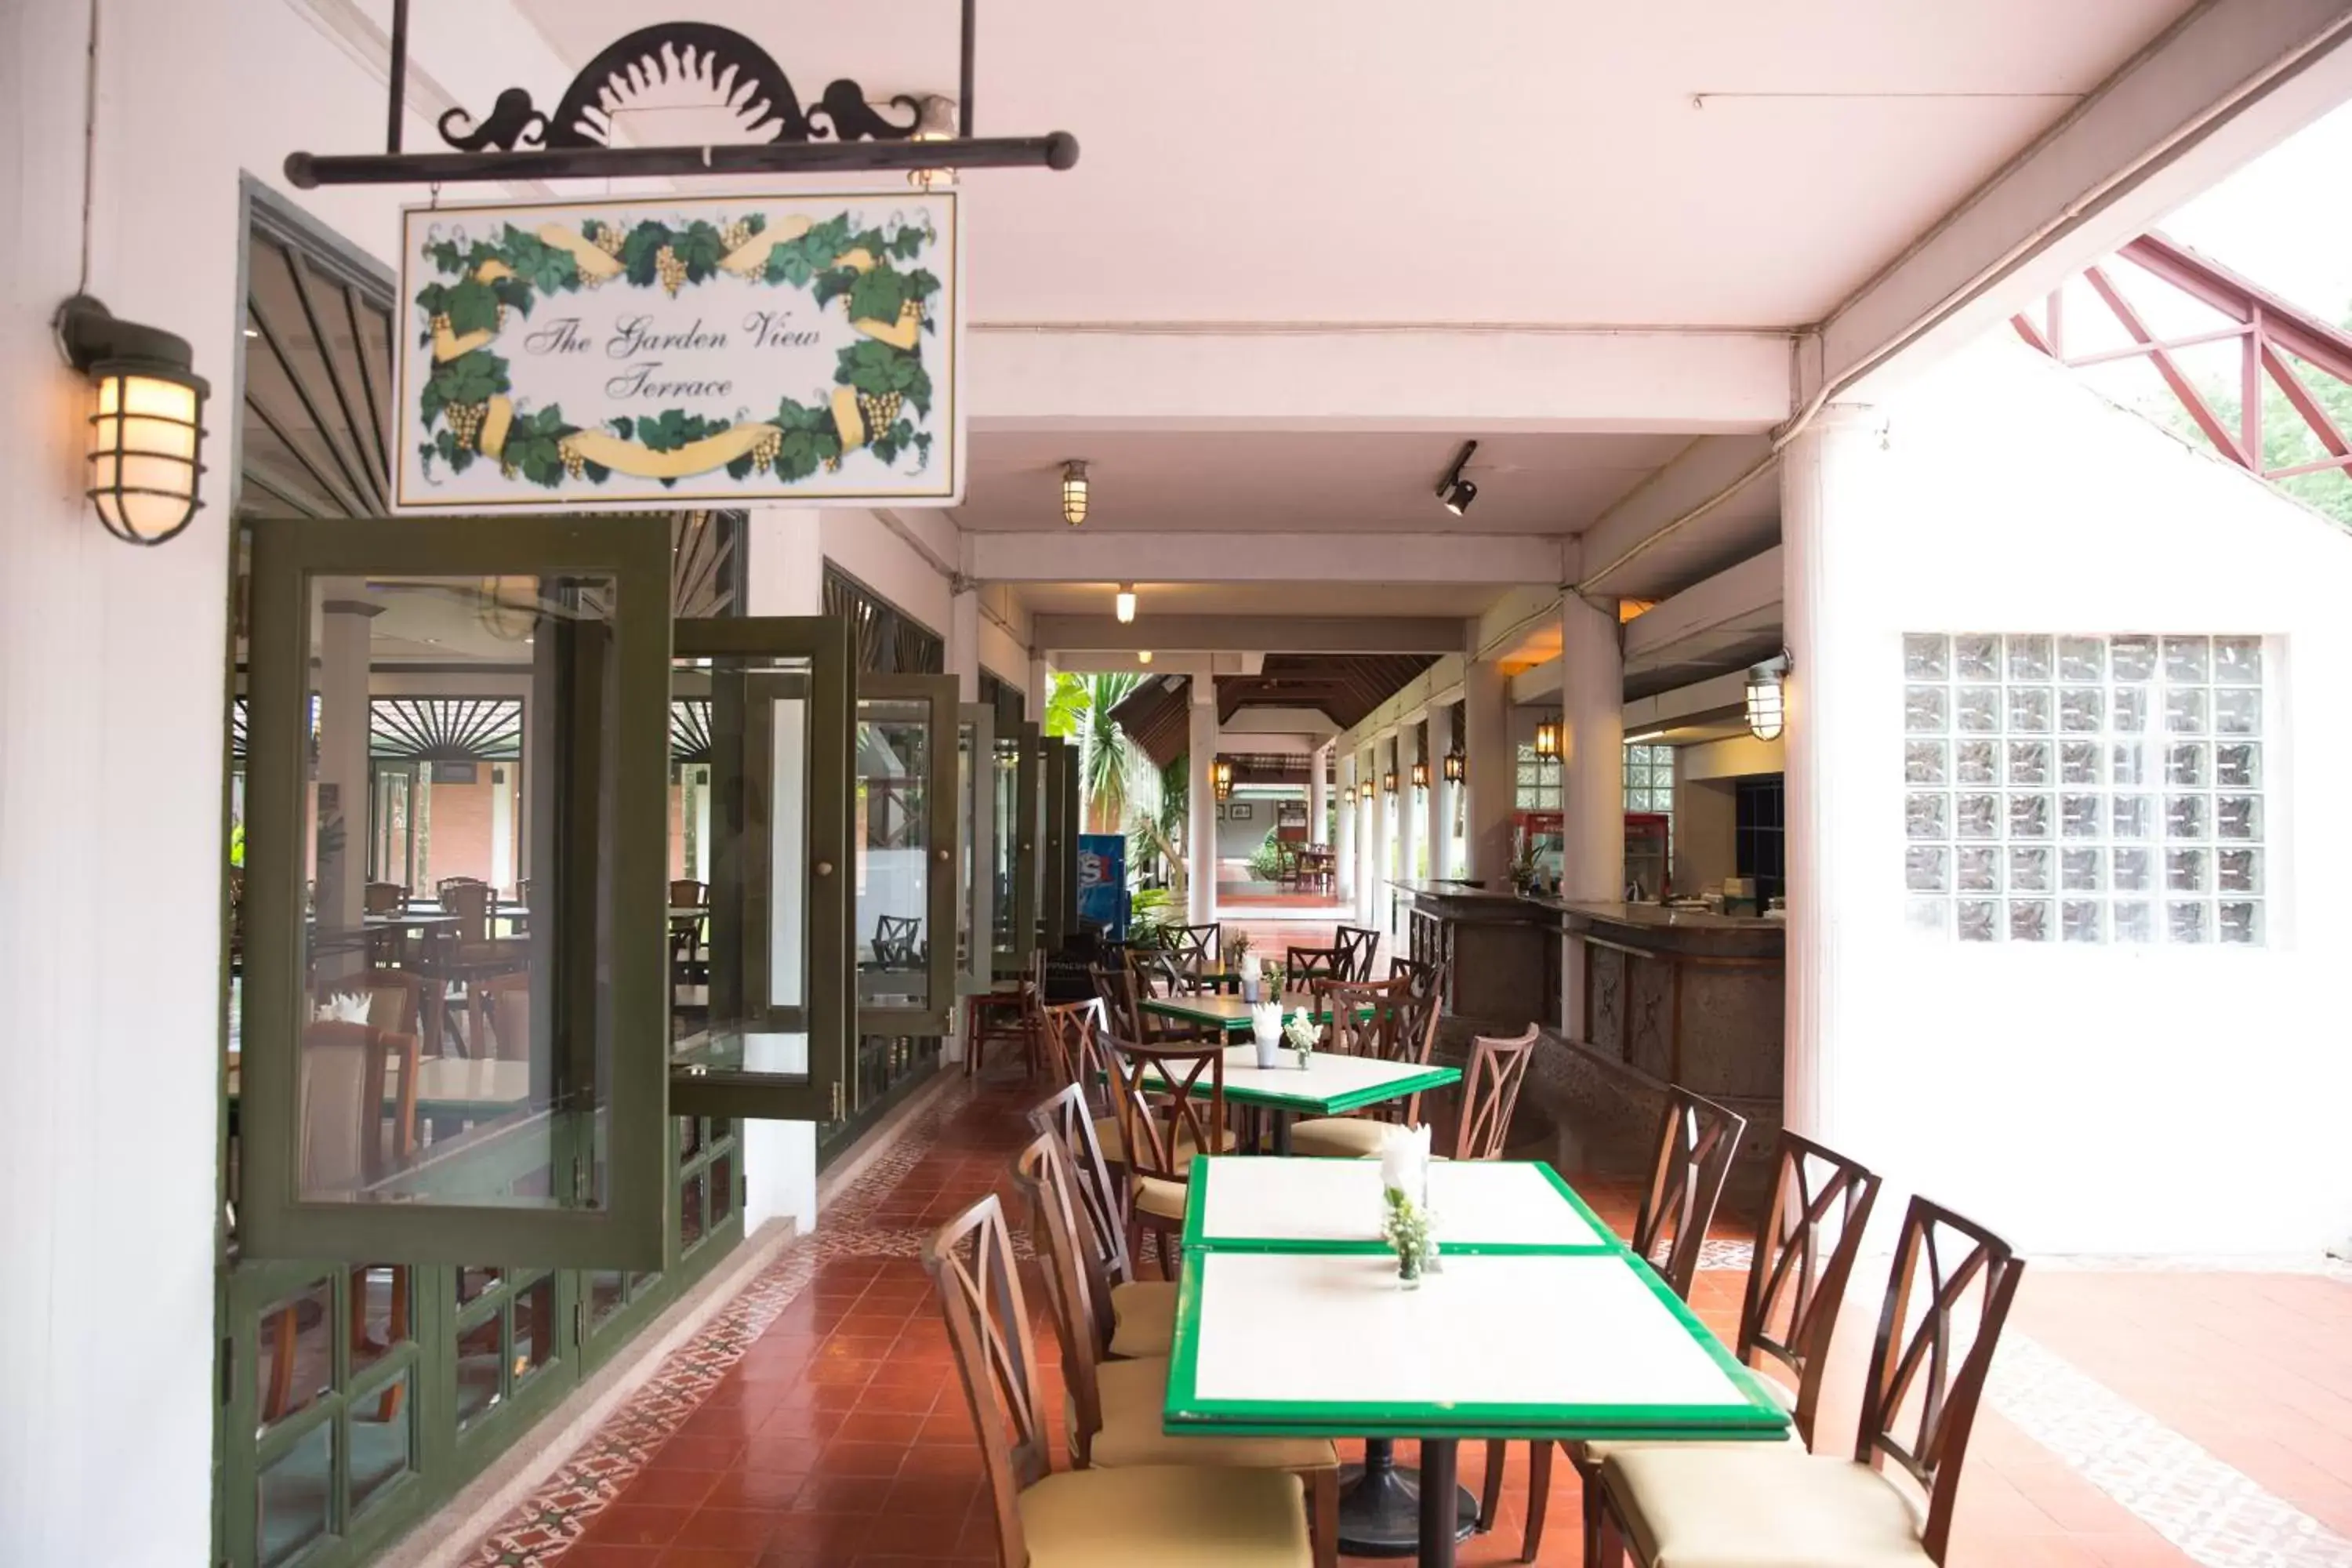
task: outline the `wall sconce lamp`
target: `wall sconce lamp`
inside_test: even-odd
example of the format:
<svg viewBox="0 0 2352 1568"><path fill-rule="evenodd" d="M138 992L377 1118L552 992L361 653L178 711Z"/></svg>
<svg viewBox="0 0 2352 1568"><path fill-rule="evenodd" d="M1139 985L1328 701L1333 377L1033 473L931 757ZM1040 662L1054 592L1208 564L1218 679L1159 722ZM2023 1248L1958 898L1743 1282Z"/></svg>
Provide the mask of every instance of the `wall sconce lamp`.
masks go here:
<svg viewBox="0 0 2352 1568"><path fill-rule="evenodd" d="M1791 665L1790 656L1785 651L1777 657L1755 665L1748 671L1746 690L1746 715L1750 733L1759 740L1771 741L1780 738L1785 727L1784 678Z"/></svg>
<svg viewBox="0 0 2352 1568"><path fill-rule="evenodd" d="M1429 784L1428 764L1423 761L1415 761L1411 767L1411 781L1412 788L1417 792L1425 792Z"/></svg>
<svg viewBox="0 0 2352 1568"><path fill-rule="evenodd" d="M1089 485L1087 471L1087 463L1083 460L1067 460L1064 465L1060 489L1062 514L1066 524L1074 527L1082 524L1087 516L1089 497Z"/></svg>
<svg viewBox="0 0 2352 1568"><path fill-rule="evenodd" d="M1115 595L1115 614L1117 621L1122 625L1132 624L1136 617L1137 605L1137 595L1132 583L1120 584Z"/></svg>
<svg viewBox="0 0 2352 1568"><path fill-rule="evenodd" d="M1360 802L1368 804L1373 799L1374 786L1369 776L1360 784L1358 797Z"/></svg>
<svg viewBox="0 0 2352 1568"><path fill-rule="evenodd" d="M1559 718L1556 715L1541 721L1538 724L1534 737L1533 749L1538 759L1544 761L1556 761L1559 758L1561 746Z"/></svg>
<svg viewBox="0 0 2352 1568"><path fill-rule="evenodd" d="M1216 800L1221 802L1228 799L1233 790L1233 769L1230 761L1219 757L1213 763L1212 771L1213 786Z"/></svg>
<svg viewBox="0 0 2352 1568"><path fill-rule="evenodd" d="M192 351L186 341L167 331L114 319L100 300L78 294L60 305L53 322L58 342L72 367L89 377L96 394L89 422L88 495L108 531L124 542L143 545L161 544L184 530L200 506L202 412L209 384L192 371Z"/></svg>
<svg viewBox="0 0 2352 1568"><path fill-rule="evenodd" d="M1396 792L1398 775L1392 768L1384 773L1382 783L1382 792L1392 796Z"/></svg>
<svg viewBox="0 0 2352 1568"><path fill-rule="evenodd" d="M1465 777L1465 760L1463 752L1458 747L1448 752L1443 760L1443 776L1447 782L1461 783Z"/></svg>

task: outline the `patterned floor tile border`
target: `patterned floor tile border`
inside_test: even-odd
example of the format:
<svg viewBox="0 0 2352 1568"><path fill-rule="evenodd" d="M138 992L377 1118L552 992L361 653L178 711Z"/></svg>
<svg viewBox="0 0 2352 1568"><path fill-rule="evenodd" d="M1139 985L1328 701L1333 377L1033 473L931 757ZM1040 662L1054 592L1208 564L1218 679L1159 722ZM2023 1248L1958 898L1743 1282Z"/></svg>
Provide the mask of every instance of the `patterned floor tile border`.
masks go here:
<svg viewBox="0 0 2352 1568"><path fill-rule="evenodd" d="M2105 1387L2049 1349L2012 1330L2002 1338L1988 1392L1994 1408L2205 1568L2352 1568L2352 1542Z"/></svg>
<svg viewBox="0 0 2352 1568"><path fill-rule="evenodd" d="M876 1226L862 1221L928 1153L943 1127L971 1101L974 1084L959 1076L908 1121L896 1141L827 1208L817 1229L795 1240L742 1289L700 1331L667 1359L649 1380L529 1498L489 1531L467 1561L467 1568L546 1568L559 1560L587 1525L706 1400L726 1373L814 1278L820 1262L837 1257L915 1257L929 1227Z"/></svg>

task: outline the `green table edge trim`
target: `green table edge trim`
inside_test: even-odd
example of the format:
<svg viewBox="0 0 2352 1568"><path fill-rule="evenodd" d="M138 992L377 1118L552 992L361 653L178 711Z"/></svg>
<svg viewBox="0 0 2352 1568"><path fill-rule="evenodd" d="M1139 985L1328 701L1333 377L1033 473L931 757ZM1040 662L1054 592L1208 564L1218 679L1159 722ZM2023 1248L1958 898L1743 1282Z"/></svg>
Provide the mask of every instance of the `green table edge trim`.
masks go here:
<svg viewBox="0 0 2352 1568"><path fill-rule="evenodd" d="M1186 1212L1179 1244L1185 1251L1283 1252L1305 1255L1365 1255L1391 1250L1379 1239L1364 1240L1225 1237L1212 1239L1204 1234L1208 1169L1218 1161L1265 1157L1230 1154L1198 1157L1188 1166ZM1459 1256L1578 1256L1626 1251L1625 1246L1547 1161L1490 1162L1536 1166L1599 1238L1591 1243L1558 1243L1444 1242L1441 1237L1440 1253ZM1285 1163L1348 1163L1340 1157L1287 1156Z"/></svg>
<svg viewBox="0 0 2352 1568"><path fill-rule="evenodd" d="M1214 1433L1257 1436L1550 1436L1566 1439L1769 1440L1788 1431L1790 1418L1645 1262L1622 1248L1564 1255L1621 1258L1668 1308L1671 1314L1745 1397L1744 1405L1549 1405L1521 1404L1398 1405L1387 1402L1204 1400L1196 1392L1202 1267L1219 1249L1197 1248L1182 1252L1177 1313L1162 1418L1163 1433L1172 1436Z"/></svg>

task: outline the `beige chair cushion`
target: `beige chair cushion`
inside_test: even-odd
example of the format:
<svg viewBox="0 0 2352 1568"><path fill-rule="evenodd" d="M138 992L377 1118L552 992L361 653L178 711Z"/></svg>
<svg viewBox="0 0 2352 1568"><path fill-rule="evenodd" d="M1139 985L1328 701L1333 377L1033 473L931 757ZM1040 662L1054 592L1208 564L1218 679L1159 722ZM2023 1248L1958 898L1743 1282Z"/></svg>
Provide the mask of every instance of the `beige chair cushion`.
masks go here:
<svg viewBox="0 0 2352 1568"><path fill-rule="evenodd" d="M1570 1445L1574 1458L1582 1469L1597 1468L1613 1455L1638 1447L1659 1447L1657 1442L1626 1441L1593 1441ZM1774 1450L1783 1446L1805 1452L1792 1425L1783 1435L1779 1443L1735 1442L1680 1446L1696 1447ZM1772 1376L1759 1374L1756 1380L1786 1414L1794 1415L1796 1394Z"/></svg>
<svg viewBox="0 0 2352 1568"><path fill-rule="evenodd" d="M1348 1158L1378 1155L1393 1124L1371 1118L1339 1117L1309 1119L1294 1123L1289 1132L1292 1155Z"/></svg>
<svg viewBox="0 0 2352 1568"><path fill-rule="evenodd" d="M1015 1502L1026 1541L1029 1568L1308 1568L1313 1562L1302 1486L1296 1478L1277 1470L1156 1466L1140 1468L1069 1471L1047 1476L1018 1496Z"/></svg>
<svg viewBox="0 0 2352 1568"><path fill-rule="evenodd" d="M1336 1468L1339 1459L1331 1441L1320 1438L1244 1437L1223 1436L1171 1436L1162 1431L1170 1363L1164 1355L1159 1358L1104 1363L1097 1370L1103 1426L1093 1438L1089 1459L1094 1466L1110 1468L1178 1464L1289 1470Z"/></svg>
<svg viewBox="0 0 2352 1568"><path fill-rule="evenodd" d="M1176 1287L1172 1282L1138 1281L1112 1286L1110 1301L1115 1325L1109 1346L1111 1355L1121 1358L1166 1357L1171 1353L1177 1300Z"/></svg>
<svg viewBox="0 0 2352 1568"><path fill-rule="evenodd" d="M1187 1184L1139 1175L1134 1178L1135 1188L1134 1202L1140 1212L1167 1219L1181 1220L1185 1216Z"/></svg>
<svg viewBox="0 0 2352 1568"><path fill-rule="evenodd" d="M1742 1452L1737 1444L1630 1447L1611 1458L1600 1474L1639 1560L1654 1568L1933 1568L1920 1542L1918 1517L1911 1502L1880 1474L1853 1460L1810 1456L1792 1445L1753 1446L1758 1451Z"/></svg>
<svg viewBox="0 0 2352 1568"><path fill-rule="evenodd" d="M1119 1120L1115 1116L1094 1119L1094 1132L1106 1163L1116 1165L1126 1164L1126 1149ZM1187 1169L1197 1150L1188 1134L1180 1134L1174 1152L1174 1160L1179 1170ZM1234 1135L1230 1129L1221 1129L1219 1133L1220 1153L1234 1146Z"/></svg>

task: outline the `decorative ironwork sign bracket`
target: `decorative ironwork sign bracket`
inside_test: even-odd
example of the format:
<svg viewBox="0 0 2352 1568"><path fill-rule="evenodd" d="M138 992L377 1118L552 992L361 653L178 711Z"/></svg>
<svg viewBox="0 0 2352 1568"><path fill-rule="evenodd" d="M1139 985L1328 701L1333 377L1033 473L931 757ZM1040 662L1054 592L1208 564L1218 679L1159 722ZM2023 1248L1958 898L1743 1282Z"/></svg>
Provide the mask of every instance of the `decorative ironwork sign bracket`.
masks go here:
<svg viewBox="0 0 2352 1568"><path fill-rule="evenodd" d="M502 90L487 117L453 108L437 126L451 152L407 153L403 150L409 0L394 0L385 153L352 155L288 154L284 173L295 186L762 174L786 174L1000 167L1073 168L1078 142L1066 131L1032 137L978 138L971 135L976 0L962 0L960 93L951 126L926 124L924 101L900 94L877 109L854 79L835 79L814 101L803 103L777 62L756 41L730 29L701 23L664 23L640 29L613 43L583 68L551 110L541 111L522 87ZM733 121L725 136L695 145L637 147L610 145L616 118L641 105L706 110Z"/></svg>

